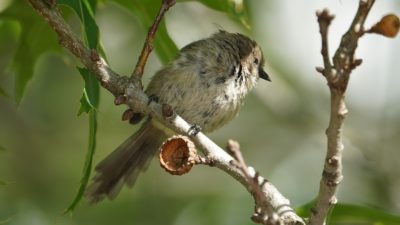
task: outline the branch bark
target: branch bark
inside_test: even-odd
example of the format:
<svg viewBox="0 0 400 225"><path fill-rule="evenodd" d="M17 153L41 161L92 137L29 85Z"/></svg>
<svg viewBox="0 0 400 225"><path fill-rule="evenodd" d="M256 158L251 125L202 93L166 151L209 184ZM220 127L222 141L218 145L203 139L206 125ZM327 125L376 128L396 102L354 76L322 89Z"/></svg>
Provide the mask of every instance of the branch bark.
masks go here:
<svg viewBox="0 0 400 225"><path fill-rule="evenodd" d="M142 90L140 79L130 79L127 77L119 75L112 70L99 55L95 50L88 49L76 35L71 30L69 26L54 7L50 7L42 0L28 0L32 6L49 24L58 35L61 45L75 55L96 77L100 81L101 85L117 97L124 95L124 103L136 111L139 111L145 114L149 114L177 133L185 135L189 132L191 126L178 115L163 115L162 106L154 101L149 101L148 97ZM251 193L252 186L248 181L247 176L238 168L230 163L235 159L227 153L200 131L196 136L191 138L195 143L212 162L214 166L224 171L238 181ZM295 212L291 207L289 200L284 197L272 184L262 177L257 175L254 170L249 170L249 175L254 179L256 179L265 197L269 201L262 204L267 204L277 213L284 224L304 224L304 221Z"/></svg>
<svg viewBox="0 0 400 225"><path fill-rule="evenodd" d="M269 204L264 204L264 202L268 202L268 200L262 191L262 190L258 184L258 173L255 174L254 177L251 176L249 167L245 163L243 156L240 150L240 146L238 142L233 140L229 140L226 148L228 152L236 159L230 163L241 169L242 173L246 176L247 180L251 187L250 193L252 193L256 205L254 215L253 213L252 219L254 222L266 225L279 225L280 221L276 214L272 208Z"/></svg>
<svg viewBox="0 0 400 225"><path fill-rule="evenodd" d="M144 71L144 67L151 52L153 48L152 42L153 42L155 35L155 34L162 19L166 11L176 3L176 0L163 0L161 5L157 16L154 22L150 28L147 35L146 40L140 55L133 73L132 72L131 79L135 77L140 79L142 76Z"/></svg>
<svg viewBox="0 0 400 225"><path fill-rule="evenodd" d="M327 149L319 192L316 203L311 211L310 220L310 225L319 225L324 224L328 213L332 206L337 203L336 193L338 186L343 178L342 171L342 153L344 149L342 138L344 120L348 112L345 102L345 93L349 82L350 74L354 68L361 64L361 59L355 59L355 51L357 47L359 38L364 34L364 22L375 0L360 0L357 12L349 29L343 36L340 45L333 58L333 65L329 62L328 43L327 33L330 23L334 17L325 9L321 12L317 12L318 20L322 42L322 48L321 52L324 64L324 68L317 68L317 71L322 73L328 81L331 97L331 106L329 126L326 131L327 139Z"/></svg>

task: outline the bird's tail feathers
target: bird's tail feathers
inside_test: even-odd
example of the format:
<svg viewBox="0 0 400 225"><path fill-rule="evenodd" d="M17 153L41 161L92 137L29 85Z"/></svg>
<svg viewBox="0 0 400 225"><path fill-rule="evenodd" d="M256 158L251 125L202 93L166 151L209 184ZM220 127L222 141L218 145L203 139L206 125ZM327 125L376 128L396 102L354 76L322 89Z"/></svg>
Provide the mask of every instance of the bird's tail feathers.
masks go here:
<svg viewBox="0 0 400 225"><path fill-rule="evenodd" d="M97 165L95 169L97 173L93 178L93 183L88 188L85 195L90 203L96 203L107 197L111 199L114 199L120 191L125 182L130 188L134 185L139 173L147 168L152 158L166 137L165 133L152 125L151 121L146 121L138 131L131 136L124 142L113 152Z"/></svg>

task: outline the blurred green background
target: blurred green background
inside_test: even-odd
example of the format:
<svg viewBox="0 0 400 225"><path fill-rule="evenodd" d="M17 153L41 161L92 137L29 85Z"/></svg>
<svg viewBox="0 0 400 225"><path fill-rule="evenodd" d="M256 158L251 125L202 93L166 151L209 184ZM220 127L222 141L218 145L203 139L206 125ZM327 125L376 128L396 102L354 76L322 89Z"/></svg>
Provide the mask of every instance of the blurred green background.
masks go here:
<svg viewBox="0 0 400 225"><path fill-rule="evenodd" d="M19 105L15 102L14 91L15 76L9 65L17 49L22 28L13 22L0 20L0 88L7 94L0 97L0 180L8 184L0 186L0 224L25 225L69 224L73 225L148 224L200 225L205 224L252 224L249 218L253 211L253 200L240 184L219 170L197 165L188 175L172 176L164 172L155 159L146 173L141 175L134 189L125 188L114 201L107 200L90 207L84 200L71 215L61 215L76 194L80 180L87 147L88 129L87 116L76 117L84 83L76 69L77 61L64 50L47 52L39 57L34 68L34 74ZM342 34L348 27L355 13L358 1L308 1L273 0L267 1L247 1L251 31L230 16L194 1L179 2L165 14L168 33L179 48L193 41L206 37L221 28L250 35L262 46L266 60L266 68L272 79L272 83L261 82L247 99L239 117L225 127L209 135L222 147L230 137L240 142L246 161L274 184L297 207L312 200L318 191L326 145L325 131L329 113L329 95L325 80L313 68L323 65L320 54L320 37L314 11L327 7L336 17L329 31L331 55L338 46ZM360 40L357 55L364 63L353 72L347 95L349 115L345 122L344 139L344 178L338 193L339 202L348 203L378 208L394 214L400 215L400 82L400 38L390 39L375 35L367 35ZM101 1L97 7L96 20L100 28L101 41L111 67L120 74L131 74L146 35L138 17L113 1ZM121 121L121 114L127 108L113 105L113 96L101 89L97 148L94 159L96 164L138 128ZM366 23L368 28L388 12L400 14L399 0L376 1ZM143 79L146 84L151 77L162 65L155 53L150 56ZM56 37L36 30L39 39L57 44ZM71 14L67 21L79 32L79 19ZM14 1L0 0L0 16ZM27 7L26 14L37 15Z"/></svg>

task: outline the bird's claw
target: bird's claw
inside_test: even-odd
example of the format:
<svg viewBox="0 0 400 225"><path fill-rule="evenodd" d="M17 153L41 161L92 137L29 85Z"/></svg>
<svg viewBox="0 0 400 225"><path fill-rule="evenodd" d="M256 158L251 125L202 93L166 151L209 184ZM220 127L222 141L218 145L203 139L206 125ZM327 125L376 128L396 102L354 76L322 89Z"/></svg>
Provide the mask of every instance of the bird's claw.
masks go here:
<svg viewBox="0 0 400 225"><path fill-rule="evenodd" d="M149 96L148 99L148 103L146 104L150 105L153 101L154 102L158 103L159 101L159 97L153 94Z"/></svg>
<svg viewBox="0 0 400 225"><path fill-rule="evenodd" d="M188 131L188 135L192 137L197 135L201 130L202 129L199 125L195 124L191 125L191 126Z"/></svg>

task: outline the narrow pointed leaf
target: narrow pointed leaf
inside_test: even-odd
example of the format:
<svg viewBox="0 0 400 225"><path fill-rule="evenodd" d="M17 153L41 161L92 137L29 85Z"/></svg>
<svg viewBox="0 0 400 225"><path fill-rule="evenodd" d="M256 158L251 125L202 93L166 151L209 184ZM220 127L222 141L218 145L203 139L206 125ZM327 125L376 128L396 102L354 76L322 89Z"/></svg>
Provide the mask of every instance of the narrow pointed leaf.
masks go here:
<svg viewBox="0 0 400 225"><path fill-rule="evenodd" d="M82 174L81 183L79 187L78 191L75 197L71 203L68 207L65 212L66 213L72 212L76 207L84 195L86 187L88 184L91 172L91 170L93 162L93 157L95 152L96 144L97 121L97 115L95 110L91 109L89 112L89 144L87 153L85 159L84 166Z"/></svg>
<svg viewBox="0 0 400 225"><path fill-rule="evenodd" d="M97 125L97 115L96 108L98 107L99 103L100 90L98 82L93 74L85 68L77 68L85 82L85 85L82 96L80 100L81 104L78 114L79 116L84 112L89 114L89 128L88 149L85 160L82 177L78 191L70 205L66 209L65 213L72 212L81 200L84 195L85 190L88 184L92 168L93 158L95 152ZM100 49L99 53L103 52L99 44L99 29L95 21L94 16L97 1L93 0L58 0L58 4L63 4L69 6L78 16L82 22L85 40L89 48L97 50Z"/></svg>
<svg viewBox="0 0 400 225"><path fill-rule="evenodd" d="M85 68L78 68L78 70L83 78L85 82L85 86L83 92L83 94L80 101L81 102L81 106L79 110L78 115L80 115L84 112L88 113L91 109L96 109L98 106L99 102L99 98L100 88L97 81L93 75Z"/></svg>

